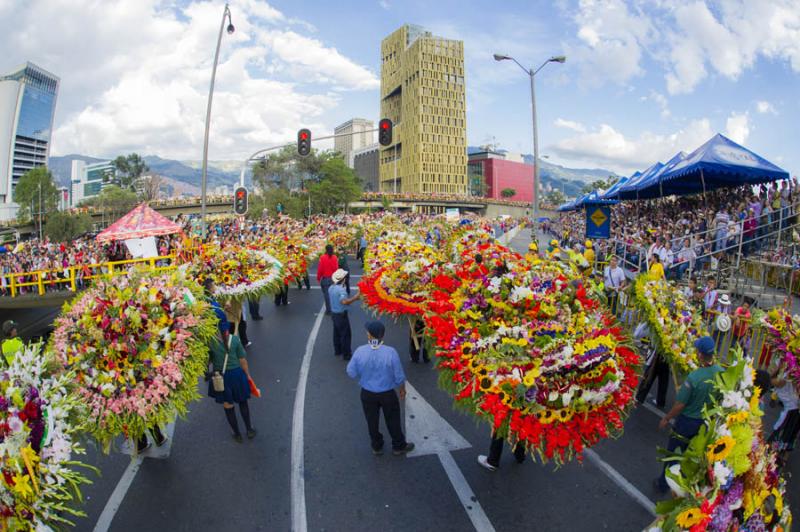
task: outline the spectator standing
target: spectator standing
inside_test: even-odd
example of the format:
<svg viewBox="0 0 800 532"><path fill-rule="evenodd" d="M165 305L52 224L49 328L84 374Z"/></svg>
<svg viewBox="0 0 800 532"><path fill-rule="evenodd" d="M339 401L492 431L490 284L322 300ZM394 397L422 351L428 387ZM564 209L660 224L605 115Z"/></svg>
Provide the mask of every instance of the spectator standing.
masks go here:
<svg viewBox="0 0 800 532"><path fill-rule="evenodd" d="M368 343L357 348L352 359L347 366L347 374L352 378L358 380L361 387L361 401L368 428L373 455L383 455L384 438L380 430L380 413L383 409L384 419L392 440L393 455L402 455L414 449L414 443L407 441L402 431L401 420L400 399L405 399L406 394L404 373L398 353L394 348L384 345L383 340L386 328L379 320L366 323Z"/></svg>
<svg viewBox="0 0 800 532"><path fill-rule="evenodd" d="M333 323L333 340L335 356L343 356L344 360L350 360L352 352L351 349L351 330L348 313L347 306L361 297L359 293L349 299L342 284L348 274L345 270L339 269L333 273L332 278L333 285L329 288L331 309L331 315Z"/></svg>
<svg viewBox="0 0 800 532"><path fill-rule="evenodd" d="M1 348L4 361L6 365L11 365L16 357L16 354L24 349L24 344L18 335L18 324L12 320L6 320L2 326L2 330L4 338L2 342L2 348Z"/></svg>
<svg viewBox="0 0 800 532"><path fill-rule="evenodd" d="M338 268L338 259L333 252L333 246L329 244L326 247L325 253L320 257L317 269L317 280L321 287L325 304L326 314L331 314L331 304L329 294L329 289L332 284L331 278L333 274Z"/></svg>

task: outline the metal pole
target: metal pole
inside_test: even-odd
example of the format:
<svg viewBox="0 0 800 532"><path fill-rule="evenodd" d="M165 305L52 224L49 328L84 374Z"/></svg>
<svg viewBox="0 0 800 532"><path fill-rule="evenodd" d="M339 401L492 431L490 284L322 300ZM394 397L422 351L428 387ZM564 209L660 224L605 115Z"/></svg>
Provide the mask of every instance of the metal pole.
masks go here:
<svg viewBox="0 0 800 532"><path fill-rule="evenodd" d="M534 235L536 231L536 224L539 217L538 197L539 181L539 153L538 138L537 121L534 78L536 73L531 68L529 71L530 81L531 99L533 134L534 158L534 178L533 189L532 210L534 221Z"/></svg>
<svg viewBox="0 0 800 532"><path fill-rule="evenodd" d="M42 213L42 190L41 181L39 184L39 236L40 242L43 238L42 223L43 222Z"/></svg>
<svg viewBox="0 0 800 532"><path fill-rule="evenodd" d="M395 142L394 149L394 154L393 161L394 171L393 188L394 194L397 194L397 145Z"/></svg>
<svg viewBox="0 0 800 532"><path fill-rule="evenodd" d="M226 17L230 18L230 11L227 3L224 10L217 41L212 71L208 100L205 127L202 168L201 189L201 238L204 239L206 235L206 210L207 176L208 150L210 122L215 79L221 43Z"/></svg>

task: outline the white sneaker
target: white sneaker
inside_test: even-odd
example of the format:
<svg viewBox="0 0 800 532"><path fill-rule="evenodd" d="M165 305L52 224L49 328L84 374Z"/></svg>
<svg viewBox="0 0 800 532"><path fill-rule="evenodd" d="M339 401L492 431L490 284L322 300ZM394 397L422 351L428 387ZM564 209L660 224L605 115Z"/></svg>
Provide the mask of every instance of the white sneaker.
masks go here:
<svg viewBox="0 0 800 532"><path fill-rule="evenodd" d="M497 467L494 466L488 462L488 457L485 455L479 455L477 459L478 463L483 467L488 470L493 472L497 470Z"/></svg>
<svg viewBox="0 0 800 532"><path fill-rule="evenodd" d="M249 340L245 345L244 347L250 347L252 344L251 340L250 342Z"/></svg>

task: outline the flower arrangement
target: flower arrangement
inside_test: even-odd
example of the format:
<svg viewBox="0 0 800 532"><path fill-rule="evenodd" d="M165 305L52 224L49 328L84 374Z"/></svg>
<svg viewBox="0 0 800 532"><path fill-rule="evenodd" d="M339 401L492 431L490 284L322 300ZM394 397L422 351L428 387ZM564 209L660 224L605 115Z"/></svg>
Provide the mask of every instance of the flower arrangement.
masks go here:
<svg viewBox="0 0 800 532"><path fill-rule="evenodd" d="M793 383L796 389L800 392L800 317L791 315L785 309L777 307L764 314L760 321L769 333L780 357L784 360L786 368L786 374Z"/></svg>
<svg viewBox="0 0 800 532"><path fill-rule="evenodd" d="M192 266L196 280L201 284L209 276L215 281L216 287L215 297L224 303L231 301L240 302L248 298L257 298L265 294L276 292L283 279L284 272L281 262L265 251L236 247L224 247L208 246L195 259Z"/></svg>
<svg viewBox="0 0 800 532"><path fill-rule="evenodd" d="M699 312L688 302L683 294L672 285L663 280L656 280L647 273L637 276L634 286L635 302L654 335L657 349L664 354L668 362L677 373L686 374L698 367L695 350L691 348L695 340L709 334Z"/></svg>
<svg viewBox="0 0 800 532"><path fill-rule="evenodd" d="M725 371L716 375L712 405L704 411L705 424L691 441L683 453L669 456L665 459L677 461L668 468L667 479L677 497L657 504L657 511L660 517L653 530L707 530L717 532L737 530L763 530L788 531L791 527L791 514L785 500L785 484L778 472L774 454L764 442L759 405L760 389L753 385L755 372L750 361L741 357L741 351L737 349L732 362Z"/></svg>
<svg viewBox="0 0 800 532"><path fill-rule="evenodd" d="M544 262L538 270L530 270L522 263L515 263L518 267L502 274L496 273L463 281L450 293L451 304L434 309L426 318L435 338L439 356L440 383L455 396L456 405L488 421L497 435L523 445L541 460L562 463L581 455L583 449L620 432L637 384L636 367L639 357L626 346L624 336L597 302L590 298L582 284L565 276L560 265ZM437 277L436 282L446 292L445 280Z"/></svg>
<svg viewBox="0 0 800 532"><path fill-rule="evenodd" d="M187 277L183 269L171 272L158 274L136 271L125 277L100 280L65 306L61 316L55 320L55 330L48 346L63 367L72 377L76 396L88 409L87 431L98 440L107 453L113 439L120 434L137 440L148 428L170 422L175 414L185 415L189 402L198 398L197 381L207 366L208 341L216 332L216 319L208 304L202 300L202 289Z"/></svg>
<svg viewBox="0 0 800 532"><path fill-rule="evenodd" d="M81 501L81 484L91 483L79 468L94 469L73 459L84 452L77 440L83 416L81 398L67 393L72 377L67 372L54 376L48 367L51 360L40 354L40 345L30 345L17 354L14 360L0 375L0 505L3 530L46 530L75 524L69 519L86 514L74 507L74 503Z"/></svg>

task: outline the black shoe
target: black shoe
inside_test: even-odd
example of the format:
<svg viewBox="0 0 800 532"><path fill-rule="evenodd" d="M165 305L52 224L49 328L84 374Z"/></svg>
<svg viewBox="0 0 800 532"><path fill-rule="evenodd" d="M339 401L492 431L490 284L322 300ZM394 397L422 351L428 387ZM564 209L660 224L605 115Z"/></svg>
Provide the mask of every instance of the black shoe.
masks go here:
<svg viewBox="0 0 800 532"><path fill-rule="evenodd" d="M411 442L407 442L406 446L402 449L399 449L393 450L393 455L398 456L406 454L411 451L415 448L415 444Z"/></svg>
<svg viewBox="0 0 800 532"><path fill-rule="evenodd" d="M169 439L165 436L159 441L157 441L155 442L157 447L160 447L164 445L168 440Z"/></svg>
<svg viewBox="0 0 800 532"><path fill-rule="evenodd" d="M416 359L412 358L411 361L412 363L417 364L419 363L419 359Z"/></svg>
<svg viewBox="0 0 800 532"><path fill-rule="evenodd" d="M249 439L253 439L257 435L257 431L255 429L251 428L247 430L247 438Z"/></svg>
<svg viewBox="0 0 800 532"><path fill-rule="evenodd" d="M340 353L335 353L335 355L333 356L337 357L341 356Z"/></svg>
<svg viewBox="0 0 800 532"><path fill-rule="evenodd" d="M263 317L261 316L258 316L251 318L255 321L259 321L263 320Z"/></svg>
<svg viewBox="0 0 800 532"><path fill-rule="evenodd" d="M243 441L242 435L239 433L235 434L233 436L234 441L238 443L242 443Z"/></svg>
<svg viewBox="0 0 800 532"><path fill-rule="evenodd" d="M139 454L143 453L149 449L152 445L150 441L148 439L144 445L138 445L137 443L137 454Z"/></svg>
<svg viewBox="0 0 800 532"><path fill-rule="evenodd" d="M383 448L378 449L374 449L373 447L372 451L373 455L380 456L384 454L384 452Z"/></svg>
<svg viewBox="0 0 800 532"><path fill-rule="evenodd" d="M344 355L343 360L347 361L351 360L352 356L350 355L346 356L345 357Z"/></svg>
<svg viewBox="0 0 800 532"><path fill-rule="evenodd" d="M424 363L428 363L430 362L430 358L426 357L424 357L423 360Z"/></svg>

